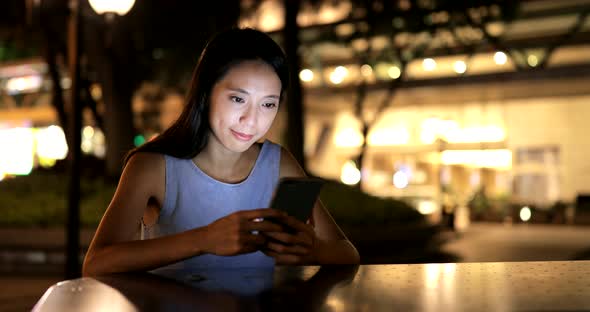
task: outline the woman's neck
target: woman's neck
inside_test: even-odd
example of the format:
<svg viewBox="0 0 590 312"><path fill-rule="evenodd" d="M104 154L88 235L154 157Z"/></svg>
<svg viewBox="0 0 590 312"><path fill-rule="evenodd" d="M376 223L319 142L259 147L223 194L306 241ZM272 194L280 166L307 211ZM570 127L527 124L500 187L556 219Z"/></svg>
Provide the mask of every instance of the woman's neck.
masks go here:
<svg viewBox="0 0 590 312"><path fill-rule="evenodd" d="M206 147L192 160L198 167L208 175L220 181L230 183L236 183L242 181L247 178L253 168L259 152L258 146L255 144L245 151L240 153L231 151L226 148L219 142L211 138Z"/></svg>

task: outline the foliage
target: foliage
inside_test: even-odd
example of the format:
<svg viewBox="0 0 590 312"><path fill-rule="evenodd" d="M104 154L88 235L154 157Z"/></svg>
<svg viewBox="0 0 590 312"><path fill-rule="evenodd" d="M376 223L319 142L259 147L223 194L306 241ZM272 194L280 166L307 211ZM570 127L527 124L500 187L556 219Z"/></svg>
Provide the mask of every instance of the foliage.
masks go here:
<svg viewBox="0 0 590 312"><path fill-rule="evenodd" d="M364 193L357 189L337 182L329 182L324 187L320 195L322 202L336 220L338 224L359 225L396 225L420 223L424 220L423 216L413 207L404 201L394 199L377 197Z"/></svg>
<svg viewBox="0 0 590 312"><path fill-rule="evenodd" d="M34 171L30 175L7 180L0 182L0 226L33 227L56 227L65 225L67 214L68 179L61 174L49 171ZM109 202L114 192L115 185L100 178L83 177L81 184L80 218L82 226L92 227L97 225Z"/></svg>
<svg viewBox="0 0 590 312"><path fill-rule="evenodd" d="M34 171L31 175L10 179L0 182L0 195L1 201L0 226L33 227L59 227L65 224L67 217L67 208L68 182L66 177L62 174L50 171ZM411 224L423 221L422 216L411 206L403 201L379 198L363 193L355 188L334 182L329 182L324 187L321 194L321 200L339 224L356 225L368 224L385 225ZM81 184L80 217L82 226L95 227L99 222L114 193L116 185L101 178L83 177Z"/></svg>
<svg viewBox="0 0 590 312"><path fill-rule="evenodd" d="M477 191L475 191L473 195L468 202L468 206L475 215L480 215L489 209L490 205L490 203L489 199L486 194L485 189L482 185Z"/></svg>

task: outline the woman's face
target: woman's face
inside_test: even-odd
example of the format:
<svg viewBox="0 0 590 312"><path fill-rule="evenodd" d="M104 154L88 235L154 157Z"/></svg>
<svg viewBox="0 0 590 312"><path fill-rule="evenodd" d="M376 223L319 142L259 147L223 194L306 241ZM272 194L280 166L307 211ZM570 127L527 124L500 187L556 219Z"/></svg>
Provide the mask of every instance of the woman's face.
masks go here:
<svg viewBox="0 0 590 312"><path fill-rule="evenodd" d="M230 150L236 152L244 152L254 143L264 136L270 127L278 111L281 88L281 82L274 69L262 61L245 61L233 67L213 87L210 102L210 124L212 131L212 139L217 141Z"/></svg>

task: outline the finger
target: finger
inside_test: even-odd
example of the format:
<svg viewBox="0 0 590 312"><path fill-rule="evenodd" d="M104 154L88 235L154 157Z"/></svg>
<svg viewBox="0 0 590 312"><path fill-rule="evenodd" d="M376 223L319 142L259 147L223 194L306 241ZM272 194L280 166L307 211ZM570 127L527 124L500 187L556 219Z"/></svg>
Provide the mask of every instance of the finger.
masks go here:
<svg viewBox="0 0 590 312"><path fill-rule="evenodd" d="M261 248L260 247L256 245L247 245L243 246L239 253L239 254L243 254L250 253L257 251Z"/></svg>
<svg viewBox="0 0 590 312"><path fill-rule="evenodd" d="M293 235L285 232L262 232L263 235L271 238L281 242L285 244L299 244L308 246L312 246L313 244L308 240L302 237L297 235Z"/></svg>
<svg viewBox="0 0 590 312"><path fill-rule="evenodd" d="M263 209L246 210L238 212L242 218L244 218L250 220L261 218L279 218L284 217L285 213L279 210L268 208L261 208Z"/></svg>
<svg viewBox="0 0 590 312"><path fill-rule="evenodd" d="M286 225L298 231L299 232L304 232L308 233L313 234L314 230L311 226L306 224L291 216L286 216L281 218L281 222L282 222Z"/></svg>
<svg viewBox="0 0 590 312"><path fill-rule="evenodd" d="M253 230L261 232L280 232L284 231L283 226L273 222L265 220L266 221L254 222L248 222L244 224L244 230L247 231L253 231Z"/></svg>
<svg viewBox="0 0 590 312"><path fill-rule="evenodd" d="M271 250L267 249L261 249L262 253L268 256L276 259L277 258L280 256L279 254Z"/></svg>
<svg viewBox="0 0 590 312"><path fill-rule="evenodd" d="M244 245L258 246L265 245L267 242L267 238L261 235L252 234L248 233L249 234L244 234L241 238L241 243Z"/></svg>
<svg viewBox="0 0 590 312"><path fill-rule="evenodd" d="M261 235L253 235L249 236L245 236L240 238L239 246L238 249L239 249L238 254L242 254L254 252L263 249L261 248L266 248L266 239L263 237L258 237Z"/></svg>
<svg viewBox="0 0 590 312"><path fill-rule="evenodd" d="M299 245L288 246L283 244L277 243L269 242L265 245L268 249L268 250L281 254L307 255L310 253L310 249Z"/></svg>
<svg viewBox="0 0 590 312"><path fill-rule="evenodd" d="M290 217L283 223L290 229L293 231L286 231L293 235L294 234L299 238L299 242L305 244L312 245L315 237L315 230L311 225L305 224L296 219L292 217Z"/></svg>
<svg viewBox="0 0 590 312"><path fill-rule="evenodd" d="M282 255L278 261L277 261L279 265L291 265L302 264L302 262L303 262L301 257L294 255Z"/></svg>

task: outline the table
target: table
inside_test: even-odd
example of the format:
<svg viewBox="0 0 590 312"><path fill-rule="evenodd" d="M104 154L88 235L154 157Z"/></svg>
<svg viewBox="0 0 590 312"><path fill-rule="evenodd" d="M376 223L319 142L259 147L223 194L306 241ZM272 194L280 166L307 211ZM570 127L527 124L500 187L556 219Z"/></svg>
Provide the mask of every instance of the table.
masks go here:
<svg viewBox="0 0 590 312"><path fill-rule="evenodd" d="M273 270L251 270L164 271L156 275L149 273L123 274L67 280L50 287L34 307L33 311L336 311L573 311L590 310L590 261L549 262L456 263L393 265L330 266L277 267Z"/></svg>

